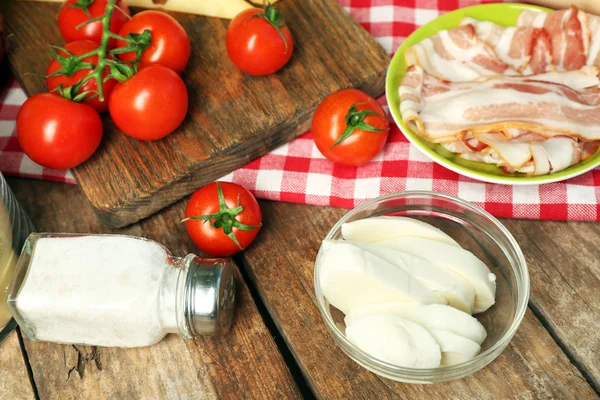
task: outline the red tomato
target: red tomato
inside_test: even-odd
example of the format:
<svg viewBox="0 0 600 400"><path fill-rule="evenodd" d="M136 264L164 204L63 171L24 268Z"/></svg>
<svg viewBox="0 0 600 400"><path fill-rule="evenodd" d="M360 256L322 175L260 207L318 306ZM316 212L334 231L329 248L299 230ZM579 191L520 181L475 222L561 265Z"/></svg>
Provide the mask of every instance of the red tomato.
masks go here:
<svg viewBox="0 0 600 400"><path fill-rule="evenodd" d="M72 86L76 84L93 71L90 69L82 69L69 76L62 75L46 78L46 84L49 91L52 91L60 85L64 87ZM82 103L90 105L100 113L105 112L108 108L108 99L116 82L114 79L110 79L102 85L105 99L102 103L97 96ZM99 46L95 42L85 40L68 43L63 48L75 55L82 55L94 50ZM98 86L96 80L92 79L84 84L78 93L89 91L97 91ZM53 59L47 69L46 75L49 75L61 69L61 64L55 59ZM98 56L93 56L82 59L82 62L88 62L96 65L98 61ZM58 54L62 56L67 54L59 50ZM107 69L103 74L103 77L107 76L109 72Z"/></svg>
<svg viewBox="0 0 600 400"><path fill-rule="evenodd" d="M70 101L51 93L44 93L35 95L26 100L21 107L17 117L17 132L19 142L25 153L35 162L45 167L55 169L66 169L74 167L85 161L95 152L99 145L102 137L102 122L97 112L91 107L87 105Z"/></svg>
<svg viewBox="0 0 600 400"><path fill-rule="evenodd" d="M315 143L320 152L327 158L342 165L351 166L358 166L366 163L375 157L383 148L387 140L389 131L389 124L382 108L373 97L356 89L345 89L328 96L318 107L313 117L312 124L312 132Z"/></svg>
<svg viewBox="0 0 600 400"><path fill-rule="evenodd" d="M151 45L143 52L139 65L141 67L156 64L162 65L170 68L180 74L185 68L189 60L191 49L189 37L183 27L171 16L162 12L149 10L141 12L133 16L131 20L127 21L120 30L119 36L127 38L130 33L141 34L146 30L151 30ZM121 60L128 61L135 61L136 57L135 51L117 55ZM127 43L123 41L118 41L116 47L118 48L127 46Z"/></svg>
<svg viewBox="0 0 600 400"><path fill-rule="evenodd" d="M62 36L67 43L79 40L90 40L100 45L102 35L102 21L95 21L78 28L76 27L93 18L101 17L104 13L108 0L66 0L60 10L58 16L58 24ZM110 32L117 33L128 19L130 13L126 4L121 0L117 0L116 5L128 15L115 8L111 17ZM76 5L90 3L87 7L89 15L80 7ZM109 43L110 48L114 47L116 41L112 38Z"/></svg>
<svg viewBox="0 0 600 400"><path fill-rule="evenodd" d="M188 96L186 87L179 75L169 68L159 65L152 65L142 69L131 78L123 83L117 83L109 100L109 112L114 123L125 133L135 138L145 140L154 140L163 138L176 129L184 120L188 107Z"/></svg>
<svg viewBox="0 0 600 400"><path fill-rule="evenodd" d="M262 216L260 208L254 196L242 186L233 183L223 182L213 182L195 192L188 202L185 221L188 234L197 246L204 252L210 255L221 257L229 256L246 248L256 237L262 225Z"/></svg>
<svg viewBox="0 0 600 400"><path fill-rule="evenodd" d="M226 37L226 46L230 58L237 67L251 75L265 75L273 73L282 68L291 58L294 48L294 43L291 33L282 16L273 6L267 6L265 10L254 8L243 11L235 17L229 25Z"/></svg>

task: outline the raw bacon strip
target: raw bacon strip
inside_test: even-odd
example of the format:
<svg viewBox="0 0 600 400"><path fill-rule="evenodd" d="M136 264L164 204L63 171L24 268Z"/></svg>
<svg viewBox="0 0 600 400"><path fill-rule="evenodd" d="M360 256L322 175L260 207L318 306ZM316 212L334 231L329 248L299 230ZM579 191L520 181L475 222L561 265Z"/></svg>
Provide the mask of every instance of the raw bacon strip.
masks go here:
<svg viewBox="0 0 600 400"><path fill-rule="evenodd" d="M600 68L600 16L599 16L589 14L587 15L590 34L590 44L587 58L586 65L591 66L595 66Z"/></svg>
<svg viewBox="0 0 600 400"><path fill-rule="evenodd" d="M538 28L528 26L516 27L508 27L496 24L489 21L481 21L466 17L461 20L461 25L470 24L474 26L478 38L490 46L501 60L506 63L519 72L526 75L542 73L555 70L552 60L552 45L549 37L545 30Z"/></svg>
<svg viewBox="0 0 600 400"><path fill-rule="evenodd" d="M517 26L529 26L545 29L548 33L552 42L552 54L555 65L561 70L575 70L579 69L585 65L594 65L592 64L587 64L588 52L590 45L591 36L589 27L587 14L578 10L574 5L568 9L560 10L547 13L540 11L526 10L521 12L517 22Z"/></svg>
<svg viewBox="0 0 600 400"><path fill-rule="evenodd" d="M415 66L408 67L408 69L403 78L399 91L400 99L401 97L400 110L404 122L417 124L418 130L423 131L423 126L419 116L419 112L423 109L424 102L422 95L424 76L423 69Z"/></svg>
<svg viewBox="0 0 600 400"><path fill-rule="evenodd" d="M424 69L429 74L444 80L455 81L469 81L482 76L509 75L518 75L517 71L501 60L489 46L477 38L474 26L469 24L442 31L408 48L405 53L406 60L408 65L417 65Z"/></svg>
<svg viewBox="0 0 600 400"><path fill-rule="evenodd" d="M580 69L575 71L549 72L541 74L534 77L528 77L540 81L551 82L567 86L575 90L579 90L589 88L597 88L600 84L600 79L598 75L600 71L596 66L585 66Z"/></svg>
<svg viewBox="0 0 600 400"><path fill-rule="evenodd" d="M583 143L582 148L582 152L581 156L582 160L584 160L588 158L594 154L600 147L600 141L595 141L591 142L587 142Z"/></svg>
<svg viewBox="0 0 600 400"><path fill-rule="evenodd" d="M422 108L406 114L403 121L415 131L434 143L452 142L462 137L464 132L481 133L496 131L503 132L507 137L511 128L525 129L544 136L550 132L591 141L600 139L600 105L587 103L600 88L590 88L582 92L560 84L535 80L535 76L527 77L490 77L471 82L444 82L428 75L416 66L411 66L408 73L420 75L423 83L421 94ZM409 104L403 106L401 101L401 110L412 108ZM435 92L431 93L430 86L435 88Z"/></svg>

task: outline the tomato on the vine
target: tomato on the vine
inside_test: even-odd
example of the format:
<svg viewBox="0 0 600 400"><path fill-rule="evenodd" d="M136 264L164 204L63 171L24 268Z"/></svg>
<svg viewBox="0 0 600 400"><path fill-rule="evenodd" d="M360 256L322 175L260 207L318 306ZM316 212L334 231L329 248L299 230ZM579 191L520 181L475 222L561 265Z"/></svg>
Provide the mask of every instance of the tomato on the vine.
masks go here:
<svg viewBox="0 0 600 400"><path fill-rule="evenodd" d="M150 65L157 64L165 66L170 68L180 74L185 68L189 60L191 49L190 40L185 30L176 19L169 15L159 11L147 10L134 15L131 20L127 21L119 31L119 36L128 38L130 34L139 35L144 33L144 31L149 30L151 41L150 45L142 52L139 67L144 67ZM130 62L136 60L136 52L131 51L117 55L121 60ZM121 41L117 41L116 48L126 48L128 43Z"/></svg>
<svg viewBox="0 0 600 400"><path fill-rule="evenodd" d="M35 162L45 167L55 169L67 169L77 166L89 158L96 150L101 142L102 134L102 122L97 112L91 107L87 105L70 101L52 93L44 93L32 96L24 102L19 111L16 124L19 143L27 155Z"/></svg>
<svg viewBox="0 0 600 400"><path fill-rule="evenodd" d="M383 148L387 140L389 131L389 123L382 108L373 97L357 89L345 89L332 94L323 100L316 110L312 122L312 133L316 146L325 157L339 164L349 166L358 166L366 163L375 157Z"/></svg>
<svg viewBox="0 0 600 400"><path fill-rule="evenodd" d="M63 88L70 87L77 84L94 71L88 68L76 70L72 73L68 71L70 65L63 66L57 59L53 59L50 63L46 72L46 84L49 91L57 89L61 84ZM97 96L84 101L83 103L90 105L100 113L105 112L108 108L108 99L116 82L114 79L108 79L102 86L105 100L101 102ZM64 46L64 49L76 56L82 55L94 50L98 47L94 42L87 40L82 40L69 43ZM89 79L80 89L76 94L87 92L95 92L99 89L96 79ZM80 62L97 65L99 56L95 55L84 59ZM61 50L57 53L60 58L68 55L65 52ZM53 76L49 76L57 71L64 72L64 74ZM108 69L102 73L104 79L110 72ZM64 64L70 64L66 60Z"/></svg>
<svg viewBox="0 0 600 400"><path fill-rule="evenodd" d="M196 191L190 199L187 205L185 223L189 235L196 245L204 252L210 255L222 257L229 256L246 248L256 237L262 225L262 214L258 203L253 195L246 189L238 184L226 182L213 182Z"/></svg>
<svg viewBox="0 0 600 400"><path fill-rule="evenodd" d="M291 58L294 48L293 37L280 12L272 6L268 5L265 9L253 8L243 11L230 22L226 36L226 45L229 56L236 66L247 73L253 75L265 75L273 73L282 68Z"/></svg>
<svg viewBox="0 0 600 400"><path fill-rule="evenodd" d="M185 84L179 75L169 68L159 65L152 65L142 69L123 83L117 83L109 99L109 109L110 115L117 127L127 134L137 139L148 140L155 140L163 138L176 129L184 121L188 108L188 94Z"/></svg>
<svg viewBox="0 0 600 400"><path fill-rule="evenodd" d="M79 26L89 20L102 17L104 15L108 0L66 0L59 11L58 18L58 24L62 36L67 43L79 40L90 40L100 45L102 37L103 28L101 20L96 20L82 26ZM110 32L117 33L129 18L130 13L128 8L123 0L117 0L116 5L117 9L112 14L110 26ZM111 39L109 43L109 48L114 48L115 40Z"/></svg>

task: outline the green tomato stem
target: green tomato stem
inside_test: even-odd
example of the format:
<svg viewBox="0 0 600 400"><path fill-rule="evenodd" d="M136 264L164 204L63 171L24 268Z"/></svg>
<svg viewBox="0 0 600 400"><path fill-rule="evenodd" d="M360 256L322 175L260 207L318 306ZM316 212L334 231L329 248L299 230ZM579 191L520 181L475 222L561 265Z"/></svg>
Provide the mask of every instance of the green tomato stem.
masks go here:
<svg viewBox="0 0 600 400"><path fill-rule="evenodd" d="M80 26L93 22L101 21L102 25L102 32L101 41L99 47L83 55L75 56L62 49L74 63L81 63L77 70L84 69L92 69L89 63L82 63L80 62L86 58L96 56L98 57L98 61L92 72L70 88L65 88L64 93L67 93L66 89L72 90L70 93L78 93L81 88L90 80L95 79L98 88L93 97L97 96L100 101L104 101L103 84L110 78L123 82L130 78L137 70L137 63L126 64L119 61L115 61L107 58L109 55L108 46L111 39L117 39L125 42L136 51L137 42L132 38L125 38L110 31L110 23L114 11L117 10L125 14L123 10L116 5L117 0L108 0L106 6L103 16L90 19ZM140 55L146 47L150 45L151 39L148 33L148 38L145 43L145 47L139 51ZM90 98L87 96L77 96L76 99L83 101ZM65 75L65 70L52 74L52 76ZM108 69L110 72L107 77L103 78L103 72ZM88 0L81 0L82 5L88 3ZM60 60L58 53L55 53L55 58ZM72 75L75 71L67 72Z"/></svg>

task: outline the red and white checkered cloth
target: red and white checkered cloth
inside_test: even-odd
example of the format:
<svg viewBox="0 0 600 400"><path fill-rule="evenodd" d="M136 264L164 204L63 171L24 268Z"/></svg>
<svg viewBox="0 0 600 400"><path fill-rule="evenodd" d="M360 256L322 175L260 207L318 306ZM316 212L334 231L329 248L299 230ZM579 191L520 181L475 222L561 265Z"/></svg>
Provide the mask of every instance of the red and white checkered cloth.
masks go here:
<svg viewBox="0 0 600 400"><path fill-rule="evenodd" d="M365 201L383 194L408 190L430 190L451 194L480 205L495 216L513 218L600 221L600 168L564 182L543 185L511 186L482 183L459 175L432 162L406 140L395 125L384 151L369 163L361 167L343 167L326 160L315 147L310 132L300 137L224 177L223 180L233 181L253 191L258 198L319 205L327 205L351 208ZM403 40L417 28L444 13L461 7L490 2L485 0L338 0L379 42L391 54L399 47ZM14 131L16 114L25 97L19 86L12 82L0 95L0 170L5 174L75 183L70 171L53 171L38 166L21 152ZM385 105L383 97L380 102Z"/></svg>

